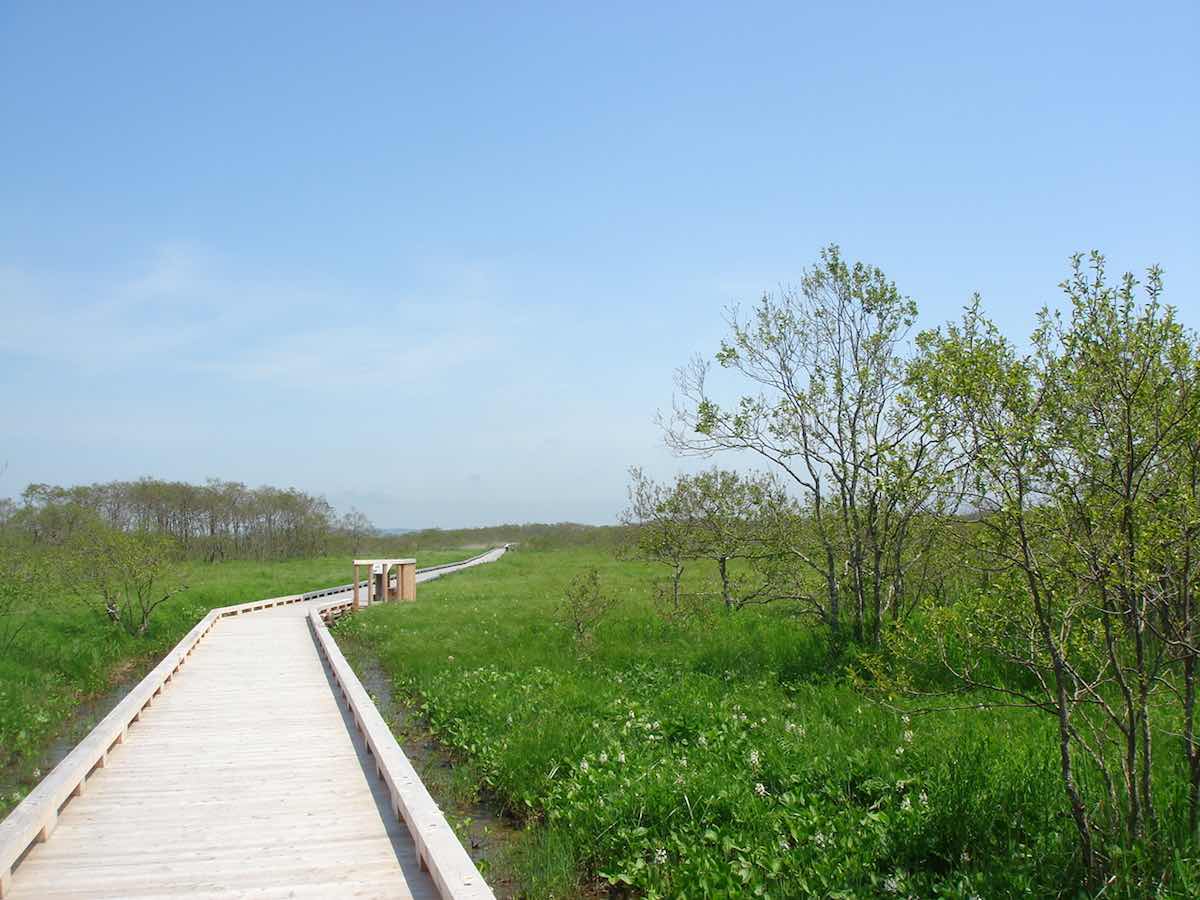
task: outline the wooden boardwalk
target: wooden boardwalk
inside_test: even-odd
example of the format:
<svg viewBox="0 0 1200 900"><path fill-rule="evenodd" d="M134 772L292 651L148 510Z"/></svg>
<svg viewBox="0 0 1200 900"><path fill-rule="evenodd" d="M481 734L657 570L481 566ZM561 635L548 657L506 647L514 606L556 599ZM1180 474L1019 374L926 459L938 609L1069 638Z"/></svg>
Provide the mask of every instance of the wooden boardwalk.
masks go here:
<svg viewBox="0 0 1200 900"><path fill-rule="evenodd" d="M429 872L384 780L352 710L319 647L311 610L347 598L341 594L223 618L154 700L59 815L56 826L13 870L3 898L302 897L388 897L491 896L481 879L468 891L441 890ZM447 573L441 569L417 574L420 581ZM473 562L488 562L500 555L495 552Z"/></svg>

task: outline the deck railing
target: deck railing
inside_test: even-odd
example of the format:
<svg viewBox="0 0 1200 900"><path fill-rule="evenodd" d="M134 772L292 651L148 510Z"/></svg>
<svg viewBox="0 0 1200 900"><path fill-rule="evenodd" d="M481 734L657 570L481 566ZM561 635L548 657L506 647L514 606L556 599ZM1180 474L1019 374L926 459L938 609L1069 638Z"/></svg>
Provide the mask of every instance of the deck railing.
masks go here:
<svg viewBox="0 0 1200 900"><path fill-rule="evenodd" d="M290 595L213 609L163 658L37 786L22 801L0 824L0 899L5 896L10 886L12 871L35 844L47 840L57 824L59 815L72 799L83 794L90 776L107 765L108 754L125 740L129 729L162 691L220 619L249 612L302 602L304 595Z"/></svg>
<svg viewBox="0 0 1200 900"><path fill-rule="evenodd" d="M36 844L48 840L62 812L73 798L84 795L91 775L107 765L109 753L126 740L129 731L220 619L349 592L354 582L330 588L212 609L100 722L0 823L0 900L10 892L13 871ZM324 625L354 607L351 599L314 606L307 617L316 644L343 696L391 794L393 810L408 826L423 865L435 882L443 898L458 900L494 897L443 816ZM417 570L419 574L473 564L492 550L466 560Z"/></svg>

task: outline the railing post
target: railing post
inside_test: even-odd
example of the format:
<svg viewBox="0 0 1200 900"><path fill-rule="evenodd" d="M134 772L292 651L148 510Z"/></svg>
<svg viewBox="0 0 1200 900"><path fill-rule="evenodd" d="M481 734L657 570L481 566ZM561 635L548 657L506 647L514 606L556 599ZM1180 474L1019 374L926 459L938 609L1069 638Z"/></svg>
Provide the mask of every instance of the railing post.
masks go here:
<svg viewBox="0 0 1200 900"><path fill-rule="evenodd" d="M404 601L415 601L416 585L415 574L416 576L416 566L415 561L410 563L404 563L400 564L398 574L398 587L400 591L400 599Z"/></svg>
<svg viewBox="0 0 1200 900"><path fill-rule="evenodd" d="M353 593L353 609L357 612L360 608L360 591L359 566L355 563L353 567L354 572Z"/></svg>

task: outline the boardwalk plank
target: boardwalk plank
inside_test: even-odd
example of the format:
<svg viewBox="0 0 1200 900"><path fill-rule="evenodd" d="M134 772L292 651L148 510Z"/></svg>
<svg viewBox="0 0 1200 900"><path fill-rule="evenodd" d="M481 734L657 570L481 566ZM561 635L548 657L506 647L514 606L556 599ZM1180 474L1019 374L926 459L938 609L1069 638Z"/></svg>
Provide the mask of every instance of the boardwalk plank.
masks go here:
<svg viewBox="0 0 1200 900"><path fill-rule="evenodd" d="M86 793L65 807L50 841L36 847L13 875L12 898L293 896L299 888L311 896L343 896L436 897L432 881L419 869L412 840L391 813L357 732L347 727L346 714L330 684L306 622L308 604L295 604L225 619L109 757L109 764L90 780Z"/></svg>
<svg viewBox="0 0 1200 900"><path fill-rule="evenodd" d="M259 898L352 897L432 898L440 895L432 877L421 867L413 837L392 811L388 788L375 774L375 763L318 648L308 622L310 610L340 598L329 595L312 601L285 603L221 618L109 754L105 765L88 778L85 790L64 807L48 840L35 845L3 886L4 898L89 898ZM464 896L492 896L485 886L468 872ZM416 576L422 582L453 570L442 568ZM471 562L491 561L504 551L496 551Z"/></svg>

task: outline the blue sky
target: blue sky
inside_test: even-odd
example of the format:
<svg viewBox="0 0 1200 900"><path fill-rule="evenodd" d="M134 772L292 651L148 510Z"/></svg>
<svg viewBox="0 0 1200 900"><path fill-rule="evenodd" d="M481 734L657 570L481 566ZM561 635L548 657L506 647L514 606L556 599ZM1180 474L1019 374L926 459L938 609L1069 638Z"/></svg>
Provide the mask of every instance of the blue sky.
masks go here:
<svg viewBox="0 0 1200 900"><path fill-rule="evenodd" d="M306 488L392 527L544 520L612 521L622 506L629 464L665 476L686 465L666 452L652 418L671 403L672 371L696 352L712 354L722 333L722 307L797 279L825 242L882 267L921 305L923 325L952 318L975 289L1012 336L1026 334L1036 308L1055 299L1072 250L1103 249L1114 270L1164 265L1168 299L1199 326L1200 6L1177 4L744 4L493 4L57 4L0 4L0 387L2 495L35 481L74 483L144 475L198 481L209 476Z"/></svg>

